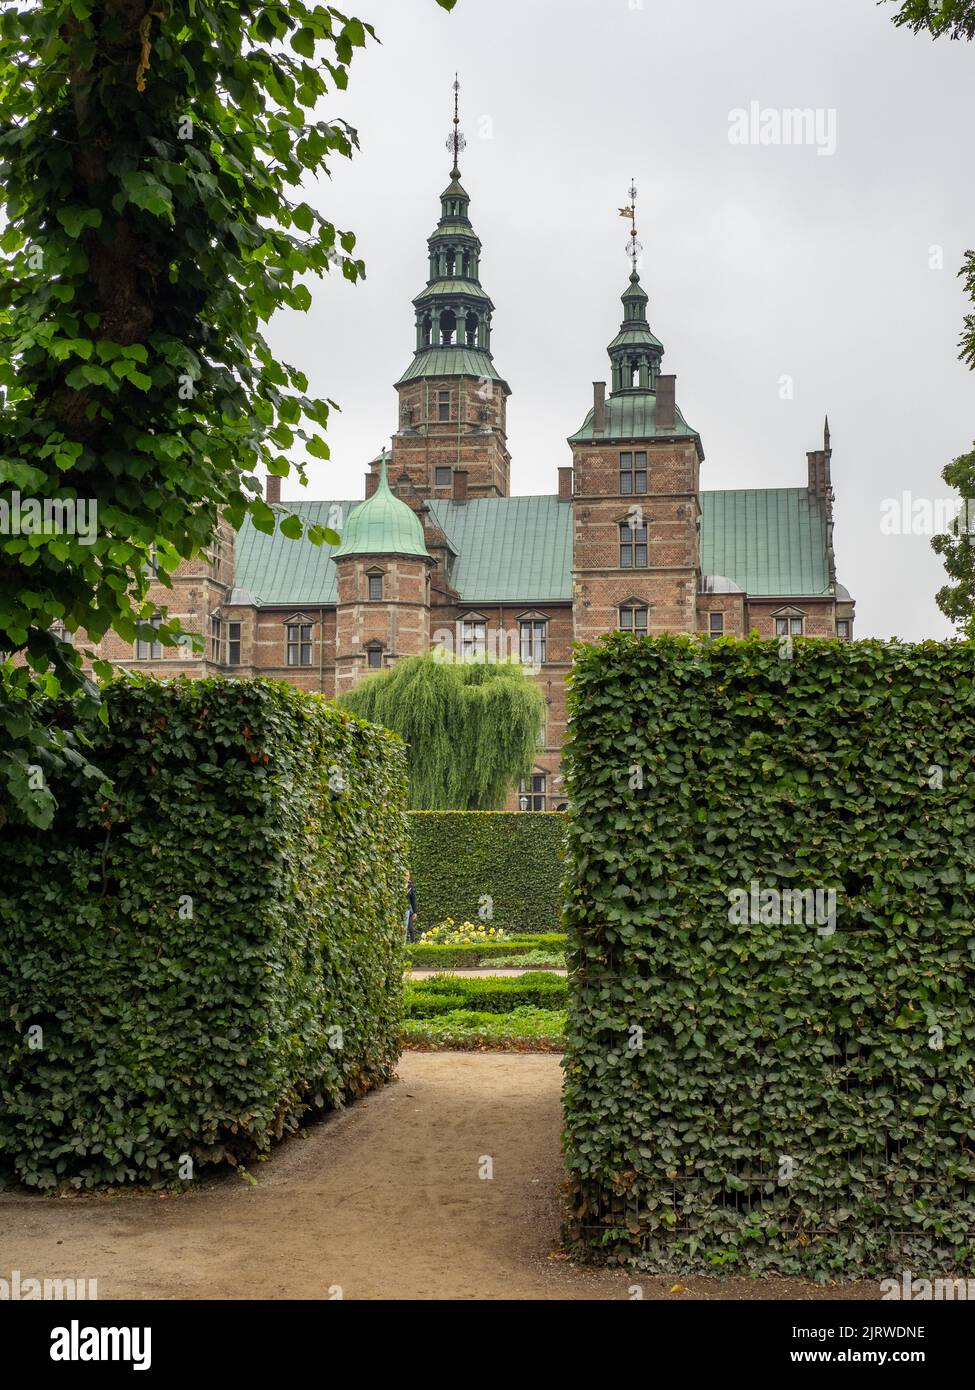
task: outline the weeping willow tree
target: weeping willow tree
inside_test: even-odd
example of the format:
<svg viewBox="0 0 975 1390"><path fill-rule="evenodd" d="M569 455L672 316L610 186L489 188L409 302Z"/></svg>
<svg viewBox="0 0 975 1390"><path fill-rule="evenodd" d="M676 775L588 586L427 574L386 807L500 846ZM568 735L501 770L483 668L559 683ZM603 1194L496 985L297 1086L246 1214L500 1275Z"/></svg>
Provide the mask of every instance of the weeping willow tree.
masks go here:
<svg viewBox="0 0 975 1390"><path fill-rule="evenodd" d="M511 787L531 770L545 713L545 699L523 667L514 661L453 661L431 653L400 660L392 668L363 680L357 688L342 697L340 703L357 715L395 731L407 743L412 809L501 810Z"/></svg>

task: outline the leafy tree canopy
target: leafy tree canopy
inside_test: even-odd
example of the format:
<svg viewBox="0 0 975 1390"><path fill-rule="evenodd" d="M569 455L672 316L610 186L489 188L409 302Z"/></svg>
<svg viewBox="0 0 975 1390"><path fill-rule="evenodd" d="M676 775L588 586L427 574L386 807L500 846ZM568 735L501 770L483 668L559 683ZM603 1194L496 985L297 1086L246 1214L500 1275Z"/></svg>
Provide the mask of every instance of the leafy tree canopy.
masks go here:
<svg viewBox="0 0 975 1390"><path fill-rule="evenodd" d="M947 533L934 537L931 545L942 557L950 581L937 593L937 602L943 613L958 625L970 638L975 639L975 445L972 451L957 458L943 470L942 479L961 494L961 508Z"/></svg>
<svg viewBox="0 0 975 1390"><path fill-rule="evenodd" d="M392 668L367 678L339 701L357 715L393 730L407 742L411 808L431 810L494 810L503 808L507 793L520 777L530 773L546 711L544 697L520 663L503 661L451 661L434 652L399 660Z"/></svg>
<svg viewBox="0 0 975 1390"><path fill-rule="evenodd" d="M972 39L975 35L975 0L892 0L901 4L901 8L894 20L894 25L910 27L915 33L926 31L936 38L946 35L953 39ZM883 4L891 0L881 0Z"/></svg>
<svg viewBox="0 0 975 1390"><path fill-rule="evenodd" d="M49 778L69 754L84 756L64 702L81 691L94 709L98 692L81 675L80 653L51 632L57 624L97 642L111 629L128 642L146 633L149 553L165 585L179 563L205 548L222 513L237 527L248 513L259 530L272 531L274 516L259 495L258 471L304 476L303 456L328 458L324 432L333 402L309 395L305 373L271 354L261 328L279 306L305 312L312 301L305 277L336 269L353 282L365 273L351 231L339 229L291 190L327 170L330 157L352 155L356 135L343 121L315 118L314 109L329 92L347 85L350 60L374 33L372 26L329 5L281 0L8 0L0 17L0 182L5 215L0 236L0 504L0 650L27 663L0 662L0 823L13 812L45 825L53 812ZM62 508L97 503L95 535L73 534L52 519L10 521L20 497ZM175 642L177 625L164 621L159 637ZM300 537L303 524L292 517L281 528ZM311 526L306 537L319 544L329 533Z"/></svg>

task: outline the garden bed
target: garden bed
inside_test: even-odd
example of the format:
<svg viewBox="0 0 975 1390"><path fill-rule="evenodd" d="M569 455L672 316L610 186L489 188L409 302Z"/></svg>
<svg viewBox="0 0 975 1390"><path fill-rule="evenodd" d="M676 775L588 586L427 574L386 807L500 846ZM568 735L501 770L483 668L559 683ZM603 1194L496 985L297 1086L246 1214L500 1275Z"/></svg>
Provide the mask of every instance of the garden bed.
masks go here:
<svg viewBox="0 0 975 1390"><path fill-rule="evenodd" d="M565 978L536 970L516 977L463 977L445 974L418 982L407 982L402 1042L406 1047L478 1050L562 1050L565 1029L567 986Z"/></svg>
<svg viewBox="0 0 975 1390"><path fill-rule="evenodd" d="M506 963L514 958L542 953L558 957L558 965L564 965L564 946L566 938L562 932L530 935L515 935L498 942L463 945L445 945L418 943L408 946L406 952L409 966L413 968L439 969L473 968L482 965L495 965L499 959L504 959Z"/></svg>

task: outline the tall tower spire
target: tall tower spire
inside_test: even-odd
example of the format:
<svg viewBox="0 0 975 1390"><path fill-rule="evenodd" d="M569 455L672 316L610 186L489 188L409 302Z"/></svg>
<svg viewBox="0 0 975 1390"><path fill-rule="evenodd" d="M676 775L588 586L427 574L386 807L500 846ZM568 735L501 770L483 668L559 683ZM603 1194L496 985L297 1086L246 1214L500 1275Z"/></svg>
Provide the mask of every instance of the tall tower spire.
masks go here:
<svg viewBox="0 0 975 1390"><path fill-rule="evenodd" d="M460 178L459 159L460 152L466 148L466 140L460 129L459 120L459 95L460 85L458 75L455 71L455 79L453 84L454 98L454 106L453 129L452 134L448 136L447 147L453 150L453 166L451 172L451 177L454 181Z"/></svg>
<svg viewBox="0 0 975 1390"><path fill-rule="evenodd" d="M426 286L414 300L416 336L413 361L396 384L400 397L400 429L393 442L395 466L403 465L420 497L447 495L452 489L451 469L466 470L471 495L508 495L509 463L505 440L505 399L511 391L494 366L491 348L493 304L479 280L481 245L469 218L470 197L460 181L459 158L466 146L459 115L459 78L453 81L453 125L445 143L452 156L450 182L441 195L441 218L428 240L429 276Z"/></svg>
<svg viewBox="0 0 975 1390"><path fill-rule="evenodd" d="M637 237L636 216L636 183L631 179L628 204L619 210L621 216L630 220L631 226L625 249L631 265L629 284L622 297L624 315L619 332L608 348L612 366L612 395L624 392L654 392L659 375L663 346L650 330L646 315L648 296L640 282L638 265L644 248Z"/></svg>

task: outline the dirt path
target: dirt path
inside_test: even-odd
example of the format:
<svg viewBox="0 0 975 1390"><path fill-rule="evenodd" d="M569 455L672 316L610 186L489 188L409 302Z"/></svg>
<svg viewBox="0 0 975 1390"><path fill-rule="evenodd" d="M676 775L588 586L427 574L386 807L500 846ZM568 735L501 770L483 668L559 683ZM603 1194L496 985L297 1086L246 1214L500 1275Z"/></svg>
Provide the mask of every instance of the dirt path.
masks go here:
<svg viewBox="0 0 975 1390"><path fill-rule="evenodd" d="M97 1277L99 1298L200 1299L324 1299L339 1289L347 1299L626 1299L632 1284L642 1285L644 1298L876 1298L875 1284L827 1290L795 1281L673 1279L577 1269L557 1257L561 1070L558 1056L407 1052L401 1062L400 1081L279 1147L270 1163L259 1166L256 1188L236 1178L206 1185L186 1196L108 1196L55 1199L19 1194L0 1195L0 1276L18 1268L22 1277ZM493 1179L478 1176L485 1157L493 1161Z"/></svg>

